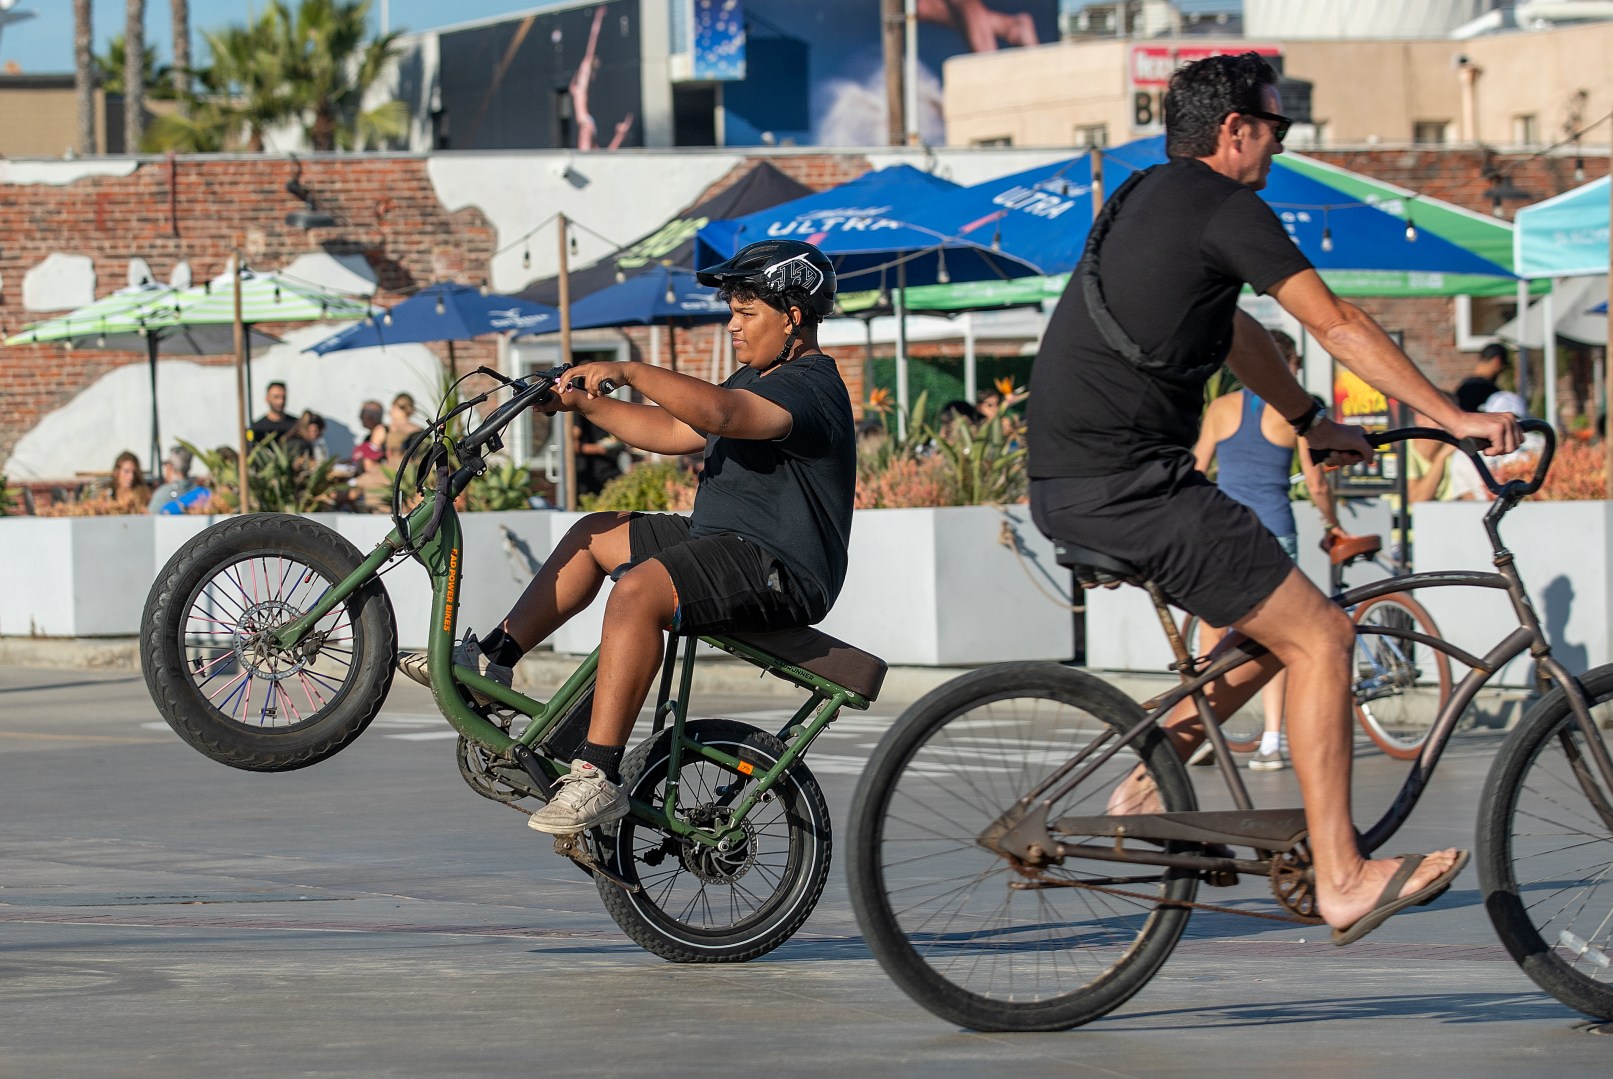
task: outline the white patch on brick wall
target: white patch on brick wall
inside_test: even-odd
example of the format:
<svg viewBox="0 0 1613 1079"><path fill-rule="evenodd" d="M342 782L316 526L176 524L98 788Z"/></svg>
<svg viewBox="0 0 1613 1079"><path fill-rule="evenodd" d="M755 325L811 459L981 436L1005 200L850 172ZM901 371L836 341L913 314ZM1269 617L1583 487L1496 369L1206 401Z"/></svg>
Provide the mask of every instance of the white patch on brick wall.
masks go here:
<svg viewBox="0 0 1613 1079"><path fill-rule="evenodd" d="M254 417L263 413L263 390L271 380L287 383L289 411L314 410L327 419L326 439L333 455L347 456L358 435L358 412L364 399L388 401L399 391L413 394L425 416L436 410L440 362L423 344L347 351L322 357L300 351L346 324L330 322L295 330L252 360L253 400L249 412ZM118 453L129 448L146 464L151 440L149 370L145 363L132 363L105 374L62 407L44 417L16 445L0 472L14 480L69 479L78 471L108 469ZM159 421L165 450L181 438L203 447L237 444L234 367L165 359L159 363Z"/></svg>
<svg viewBox="0 0 1613 1079"><path fill-rule="evenodd" d="M479 208L496 230L496 249L511 247L492 257L490 286L496 291L512 292L558 271L558 240L554 225L538 228L525 242L518 239L561 210L580 227L573 229L577 248L569 257L572 266L588 265L661 226L666 220L694 203L705 189L746 159L742 155L722 153L579 153L560 151L551 153L437 155L427 159L428 175L443 207L451 213L467 207ZM530 266L523 266L523 253L530 253Z"/></svg>
<svg viewBox="0 0 1613 1079"><path fill-rule="evenodd" d="M334 255L322 252L301 255L278 272L289 280L344 294L366 297L372 296L377 286L376 275L363 255L359 254Z"/></svg>
<svg viewBox="0 0 1613 1079"><path fill-rule="evenodd" d="M0 183L19 185L37 185L66 186L86 177L97 176L129 176L140 166L135 158L86 158L74 160L54 161L14 161L0 160Z"/></svg>
<svg viewBox="0 0 1613 1079"><path fill-rule="evenodd" d="M96 299L96 275L93 261L89 256L53 253L44 260L28 270L23 278L23 307L32 312L65 311L91 303Z"/></svg>

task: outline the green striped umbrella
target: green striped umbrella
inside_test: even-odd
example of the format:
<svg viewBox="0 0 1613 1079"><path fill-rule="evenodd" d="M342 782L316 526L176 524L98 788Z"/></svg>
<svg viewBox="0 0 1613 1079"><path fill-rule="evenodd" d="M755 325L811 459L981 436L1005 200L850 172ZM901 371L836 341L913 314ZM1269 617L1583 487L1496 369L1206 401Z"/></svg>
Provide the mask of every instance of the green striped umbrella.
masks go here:
<svg viewBox="0 0 1613 1079"><path fill-rule="evenodd" d="M242 320L245 324L367 318L372 310L362 301L272 273L259 273L243 269L241 278ZM235 319L233 281L231 275L223 275L205 284L171 293L135 311L135 317L144 320L148 326L231 324Z"/></svg>

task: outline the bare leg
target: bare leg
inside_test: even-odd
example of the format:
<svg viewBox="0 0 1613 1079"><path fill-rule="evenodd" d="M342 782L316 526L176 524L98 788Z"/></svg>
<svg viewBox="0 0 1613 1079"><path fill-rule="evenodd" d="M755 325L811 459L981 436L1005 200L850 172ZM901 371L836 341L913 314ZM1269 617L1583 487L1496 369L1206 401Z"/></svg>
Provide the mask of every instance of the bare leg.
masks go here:
<svg viewBox="0 0 1613 1079"><path fill-rule="evenodd" d="M1287 672L1280 669L1262 689L1262 703L1264 715L1264 731L1268 734L1275 734L1281 732L1286 696Z"/></svg>
<svg viewBox="0 0 1613 1079"><path fill-rule="evenodd" d="M525 652L554 633L563 623L591 604L609 573L632 559L628 533L630 517L626 513L604 512L589 515L576 522L542 566L502 623L505 631Z"/></svg>
<svg viewBox="0 0 1613 1079"><path fill-rule="evenodd" d="M588 740L596 745L619 746L625 745L661 663L665 633L677 608L677 593L662 563L649 559L624 575L614 586L606 608L594 702Z"/></svg>
<svg viewBox="0 0 1613 1079"><path fill-rule="evenodd" d="M1354 645L1353 628L1347 616L1295 568L1274 593L1236 624L1236 628L1263 642L1288 670L1291 707L1288 714L1290 752L1305 804L1310 844L1314 859L1320 913L1332 927L1349 926L1371 909L1398 865L1398 859L1367 860L1361 855L1351 812L1352 727L1349 692L1349 665ZM1429 855L1401 890L1403 895L1420 888L1451 867L1458 853L1451 848Z"/></svg>

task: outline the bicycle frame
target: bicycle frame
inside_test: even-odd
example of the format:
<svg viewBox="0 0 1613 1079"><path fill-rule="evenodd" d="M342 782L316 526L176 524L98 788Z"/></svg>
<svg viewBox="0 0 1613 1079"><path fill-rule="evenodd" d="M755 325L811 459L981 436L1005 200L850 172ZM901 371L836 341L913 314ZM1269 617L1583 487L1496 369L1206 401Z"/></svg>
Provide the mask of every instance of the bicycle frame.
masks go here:
<svg viewBox="0 0 1613 1079"><path fill-rule="evenodd" d="M772 768L758 774L750 763L684 736L696 654L695 638L674 636L666 652L655 714L655 730L660 731L670 717L675 732L668 764L667 791L661 807L630 799L631 815L653 826L716 848L740 832L744 819L845 706L865 710L872 703L859 694L737 640L709 635L698 639L800 686L811 694L778 734L786 750ZM430 490L407 518L408 534L419 535L435 517L438 523L413 549L432 579L433 603L427 650L433 695L443 715L465 739L519 765L545 791L568 770L563 764L535 750L591 689L598 669L598 648L585 658L547 702L526 696L452 662L463 568L462 530L451 498L469 481L467 464L450 479L446 505L437 505L444 495ZM744 793L723 829L696 827L675 817L677 776L685 753L697 754L749 781L728 794ZM283 646L294 647L323 617L365 585L407 546L403 534L395 528L350 575L326 592L306 614L277 631ZM465 689L476 691L531 720L517 737L512 737L470 705ZM689 642L683 650L683 671L676 698L670 695L680 639Z"/></svg>
<svg viewBox="0 0 1613 1079"><path fill-rule="evenodd" d="M1112 731L1097 738L1026 794L981 836L983 843L1033 862L1069 853L1098 859L1206 870L1263 871L1271 863L1193 855L1102 848L1083 843L1073 848L1053 838L1057 834L1247 843L1253 838L1272 840L1294 833L1293 811L1255 811L1204 691L1211 683L1269 653L1261 644L1231 637L1203 664L1188 653L1163 592L1153 582L1139 582L1149 592L1177 660L1172 667L1182 675L1182 684L1142 705L1147 713L1110 744ZM1394 627L1358 626L1357 631L1407 639L1445 653L1470 668L1437 716L1426 741L1390 806L1360 840L1365 853L1375 852L1403 825L1415 808L1460 717L1479 692L1502 667L1527 650L1533 657L1539 682L1562 686L1603 785L1613 792L1613 758L1592 717L1582 685L1554 657L1511 553L1500 539L1499 521L1528 491L1519 486L1502 488L1484 521L1496 572L1458 571L1428 572L1374 582L1331 597L1344 609L1380 596L1434 587L1485 587L1506 591L1520 625L1480 658L1430 635ZM1238 815L1232 819L1216 813L1139 815L1134 817L1068 817L1047 821L1051 807L1122 749L1143 737L1188 697L1193 700ZM1593 804L1608 805L1587 773L1579 778ZM1201 817L1206 825L1184 830L1187 815ZM1236 820L1245 824L1243 832L1230 827ZM1150 817L1167 827L1150 827Z"/></svg>

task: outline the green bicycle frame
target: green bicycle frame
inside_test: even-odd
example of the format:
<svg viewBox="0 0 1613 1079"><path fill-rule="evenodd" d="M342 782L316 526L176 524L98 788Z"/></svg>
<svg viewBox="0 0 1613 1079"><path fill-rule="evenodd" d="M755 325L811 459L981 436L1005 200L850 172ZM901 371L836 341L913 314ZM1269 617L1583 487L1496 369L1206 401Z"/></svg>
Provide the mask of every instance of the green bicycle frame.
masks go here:
<svg viewBox="0 0 1613 1079"><path fill-rule="evenodd" d="M872 702L855 692L739 640L706 635L698 639L809 691L810 696L777 734L786 750L772 767L760 772L752 763L690 738L684 734L696 652L694 639L674 637L666 655L662 688L655 711L657 731L670 716L673 729L665 795L659 807L631 798L631 815L647 824L706 845L718 847L738 836L744 819L845 706L865 711ZM598 667L598 649L585 658L547 702L530 698L452 662L462 575L463 549L460 523L451 501L444 507L436 532L417 545L416 552L432 578L433 604L427 651L433 695L442 714L465 739L509 761L517 745L533 750L573 709L593 685ZM744 779L725 795L725 799L739 798L723 828L693 826L676 817L677 779L685 753L702 757ZM309 611L277 632L276 637L284 647L294 647L323 617L369 583L405 546L404 536L395 528L352 573L326 592ZM471 707L461 687L472 689L531 720L516 738ZM436 513L437 492L427 492L424 501L407 516L409 535L419 535ZM533 757L552 782L570 770L562 763L536 751ZM679 640L688 640L676 697L669 696L670 680Z"/></svg>

